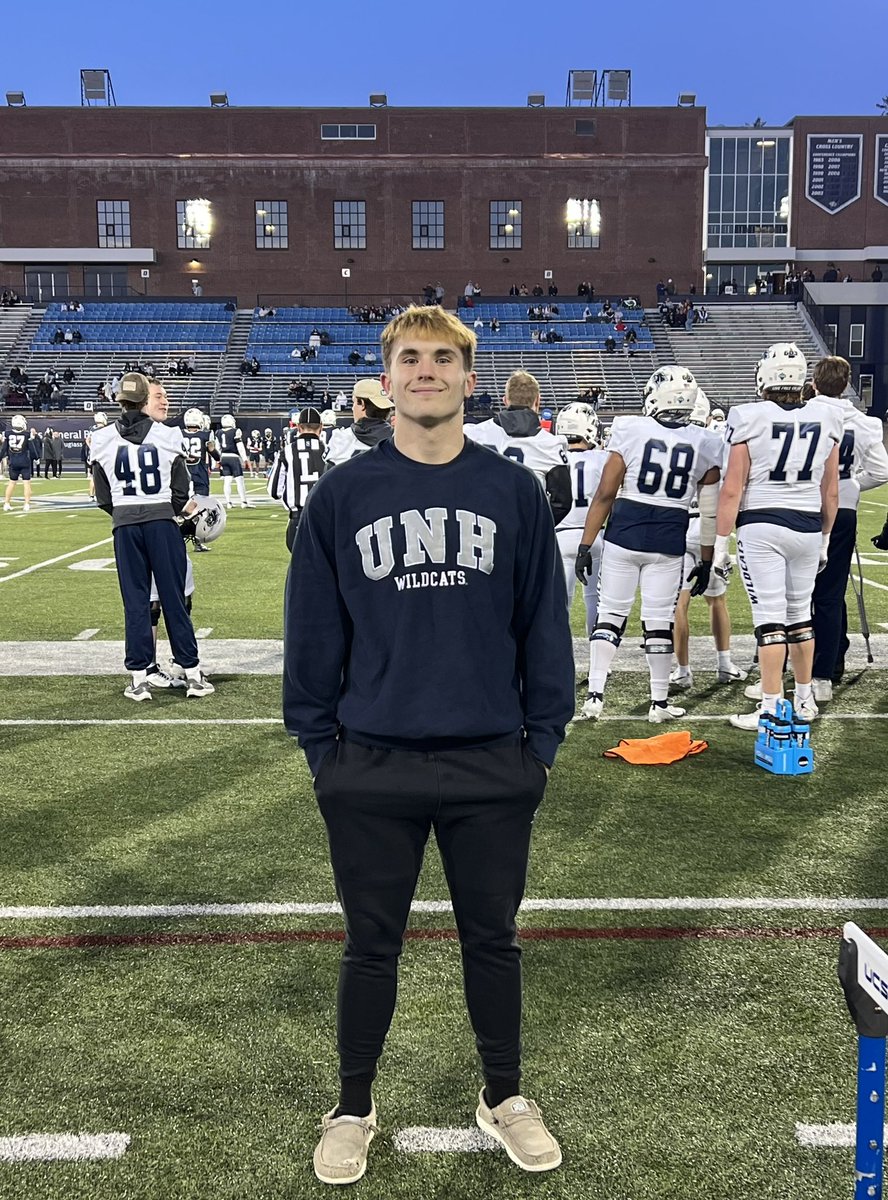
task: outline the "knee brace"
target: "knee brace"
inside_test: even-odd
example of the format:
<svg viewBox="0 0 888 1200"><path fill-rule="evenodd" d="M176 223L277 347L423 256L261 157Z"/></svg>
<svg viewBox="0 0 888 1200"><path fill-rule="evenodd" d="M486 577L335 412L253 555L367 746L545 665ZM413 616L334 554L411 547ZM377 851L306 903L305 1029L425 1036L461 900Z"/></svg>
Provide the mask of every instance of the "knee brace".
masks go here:
<svg viewBox="0 0 888 1200"><path fill-rule="evenodd" d="M643 649L646 654L671 654L673 649L673 629L671 625L667 628L661 629L649 629L646 624L642 621L643 637Z"/></svg>
<svg viewBox="0 0 888 1200"><path fill-rule="evenodd" d="M754 630L757 646L787 645L787 631L786 626L780 623L757 625Z"/></svg>
<svg viewBox="0 0 888 1200"><path fill-rule="evenodd" d="M810 619L788 625L786 629L786 639L789 644L795 644L813 640L815 635L811 623Z"/></svg>
<svg viewBox="0 0 888 1200"><path fill-rule="evenodd" d="M621 642L628 618L624 618L621 624L617 625L610 622L604 621L597 622L591 634L590 641L599 640L609 642L617 649Z"/></svg>
<svg viewBox="0 0 888 1200"><path fill-rule="evenodd" d="M151 623L153 627L157 627L161 613L161 606L159 601L150 601L150 609Z"/></svg>

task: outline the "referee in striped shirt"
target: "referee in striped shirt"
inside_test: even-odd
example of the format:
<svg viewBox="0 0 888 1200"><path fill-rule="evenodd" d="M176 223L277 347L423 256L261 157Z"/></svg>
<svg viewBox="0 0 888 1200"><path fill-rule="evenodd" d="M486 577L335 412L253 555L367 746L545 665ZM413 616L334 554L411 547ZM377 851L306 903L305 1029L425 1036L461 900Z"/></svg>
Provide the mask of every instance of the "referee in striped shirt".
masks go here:
<svg viewBox="0 0 888 1200"><path fill-rule="evenodd" d="M291 553L299 520L309 492L325 470L321 415L315 407L307 407L297 414L295 428L285 432L267 486L268 494L281 502L290 514L286 534L287 548Z"/></svg>

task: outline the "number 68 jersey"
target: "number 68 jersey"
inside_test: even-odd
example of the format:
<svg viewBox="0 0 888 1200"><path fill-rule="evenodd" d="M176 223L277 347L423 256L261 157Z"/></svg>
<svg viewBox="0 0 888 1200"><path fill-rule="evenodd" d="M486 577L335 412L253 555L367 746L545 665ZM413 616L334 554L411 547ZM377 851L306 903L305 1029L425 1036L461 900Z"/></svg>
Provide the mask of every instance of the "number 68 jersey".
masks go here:
<svg viewBox="0 0 888 1200"><path fill-rule="evenodd" d="M107 479L114 509L161 504L169 507L169 515L172 516L172 475L174 462L179 458L184 465L181 429L167 426L159 422L153 422L141 443L135 443L122 436L115 423L93 433L90 448L92 464L99 466Z"/></svg>
<svg viewBox="0 0 888 1200"><path fill-rule="evenodd" d="M649 416L615 417L607 447L609 452L619 454L625 463L624 479L607 524L605 539L627 549L677 555L684 555L689 510L696 497L700 480L713 466L720 469L724 448L721 436L694 425L671 426Z"/></svg>
<svg viewBox="0 0 888 1200"><path fill-rule="evenodd" d="M727 440L730 445L746 443L750 458L750 470L740 505L740 513L756 514L758 520L776 519L779 524L787 524L787 512L816 514L818 529L821 507L820 487L827 458L843 436L842 415L837 409L815 398L802 405L782 406L766 399L731 407L727 424Z"/></svg>

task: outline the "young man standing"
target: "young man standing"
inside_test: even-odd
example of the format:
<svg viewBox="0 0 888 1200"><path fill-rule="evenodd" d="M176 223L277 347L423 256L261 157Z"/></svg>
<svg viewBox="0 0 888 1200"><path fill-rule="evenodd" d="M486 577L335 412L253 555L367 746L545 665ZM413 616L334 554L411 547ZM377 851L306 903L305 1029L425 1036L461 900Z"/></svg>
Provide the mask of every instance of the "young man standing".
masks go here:
<svg viewBox="0 0 888 1200"><path fill-rule="evenodd" d="M176 665L184 671L187 697L201 697L214 693L214 687L201 673L197 644L185 594L187 555L175 516L192 514L200 507L217 503L206 498L189 497L189 479L182 447L182 430L164 425L170 407L163 387L132 371L123 376L118 399L124 411L119 420L91 433L90 452L98 506L111 515L116 565L124 607L126 655L124 664L133 677L123 694L133 701L151 700L151 687L174 687L171 677L157 669L151 614L150 590L153 576Z"/></svg>
<svg viewBox="0 0 888 1200"><path fill-rule="evenodd" d="M286 540L287 549L292 552L299 521L310 491L325 470L321 414L313 406L296 413L296 427L291 437L285 437L280 450L274 459L267 486L269 496L280 501L289 513Z"/></svg>
<svg viewBox="0 0 888 1200"><path fill-rule="evenodd" d="M534 1103L520 1095L521 970L514 918L523 895L533 818L574 704L574 671L564 578L547 498L533 474L467 441L463 434L463 406L475 385L475 337L455 316L436 306L409 308L383 332L383 385L398 412L394 436L324 475L312 491L299 524L285 597L284 721L306 753L329 838L332 866L347 930L338 991L339 1102L325 1118L313 1162L318 1179L333 1184L353 1183L364 1175L369 1143L377 1129L371 1088L395 1006L397 962L426 843L433 827L446 872L461 942L466 998L485 1078L475 1119L525 1171L545 1171L559 1166L562 1154Z"/></svg>

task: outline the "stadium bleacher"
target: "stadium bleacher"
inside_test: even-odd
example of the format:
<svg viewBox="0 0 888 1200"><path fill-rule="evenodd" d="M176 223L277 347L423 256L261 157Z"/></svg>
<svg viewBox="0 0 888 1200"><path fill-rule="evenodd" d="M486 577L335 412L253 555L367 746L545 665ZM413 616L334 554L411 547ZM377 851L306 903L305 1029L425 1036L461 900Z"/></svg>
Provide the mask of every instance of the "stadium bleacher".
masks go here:
<svg viewBox="0 0 888 1200"><path fill-rule="evenodd" d="M50 303L31 344L31 350L58 349L62 351L107 350L126 348L141 352L153 350L161 354L174 350L201 350L221 352L226 348L234 314L221 303L192 303L182 302L85 303L82 312L69 311L61 302ZM78 343L53 343L53 336L59 328L81 331L82 341Z"/></svg>

